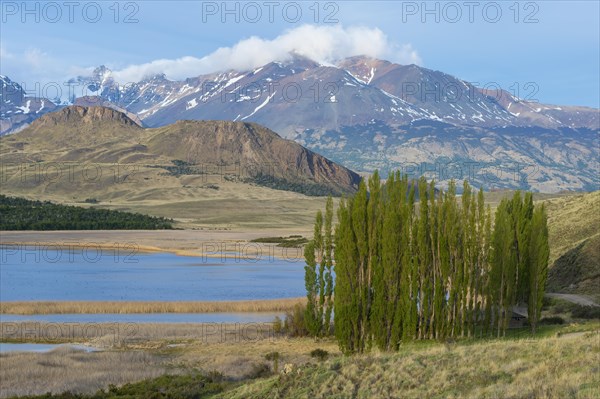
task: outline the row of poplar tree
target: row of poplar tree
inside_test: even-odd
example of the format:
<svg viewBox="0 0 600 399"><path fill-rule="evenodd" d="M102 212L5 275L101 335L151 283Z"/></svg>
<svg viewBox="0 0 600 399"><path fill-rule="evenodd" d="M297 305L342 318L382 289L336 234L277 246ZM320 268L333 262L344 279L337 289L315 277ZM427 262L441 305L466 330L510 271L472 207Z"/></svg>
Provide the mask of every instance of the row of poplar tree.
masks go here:
<svg viewBox="0 0 600 399"><path fill-rule="evenodd" d="M433 180L428 184L425 178L415 181L399 173L391 174L383 185L375 172L366 184L363 179L354 197L341 200L337 213L337 226L333 232L333 200L328 198L324 217L321 211L317 214L313 239L305 248L305 280L308 300L305 315L306 328L313 337L332 334L332 327L341 349L346 353L361 352L375 345L382 350L396 350L404 340L504 335L509 324L514 306L527 304L529 323L534 333L540 315L546 279L549 253L547 219L543 205L534 206L531 193L516 192L512 198L502 200L496 209L494 221L489 205L485 206L483 191L474 192L465 180L461 196L457 196L455 183L451 182L446 193L436 189Z"/></svg>

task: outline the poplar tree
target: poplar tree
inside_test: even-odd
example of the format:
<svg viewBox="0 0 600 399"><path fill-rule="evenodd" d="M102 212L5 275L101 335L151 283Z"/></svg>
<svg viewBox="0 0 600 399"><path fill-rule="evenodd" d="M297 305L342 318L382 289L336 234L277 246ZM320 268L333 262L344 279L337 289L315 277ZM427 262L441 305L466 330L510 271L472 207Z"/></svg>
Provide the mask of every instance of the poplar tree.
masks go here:
<svg viewBox="0 0 600 399"><path fill-rule="evenodd" d="M305 321L308 332L311 336L319 336L322 328L322 308L320 298L323 288L323 238L322 234L323 224L323 218L322 213L319 209L316 216L313 238L305 247L304 255L306 264L305 267L305 286L307 294L307 303L305 311ZM317 274L317 266L320 268Z"/></svg>
<svg viewBox="0 0 600 399"><path fill-rule="evenodd" d="M331 196L329 196L326 203L324 245L324 253L323 260L325 268L324 281L325 279L324 305L325 307L323 325L323 333L326 335L330 335L331 331L331 319L333 308L333 264L333 247L334 243L333 230L333 200Z"/></svg>
<svg viewBox="0 0 600 399"><path fill-rule="evenodd" d="M380 213L382 221L381 234L379 238L381 242L381 257L374 270L373 281L373 292L372 330L376 345L382 350L396 349L399 341L398 318L398 313L400 290L401 257L402 253L401 242L402 228L400 214L401 209L400 186L401 182L396 180L396 176L392 173L385 184L381 198Z"/></svg>
<svg viewBox="0 0 600 399"><path fill-rule="evenodd" d="M414 339L417 329L417 265L415 251L417 228L414 222L414 214L415 186L414 182L409 182L408 200L404 209L403 219L406 223L403 232L405 239L405 246L406 250L402 256L401 285L402 330L402 340L409 340Z"/></svg>
<svg viewBox="0 0 600 399"><path fill-rule="evenodd" d="M378 171L375 171L369 179L369 192L367 198L367 233L368 245L364 287L364 292L363 313L365 316L365 327L364 340L367 345L371 345L373 336L373 330L370 316L372 312L374 288L373 283L373 278L374 270L381 267L381 234L383 220L381 217L382 210L381 197L381 183Z"/></svg>
<svg viewBox="0 0 600 399"><path fill-rule="evenodd" d="M510 306L510 296L511 288L508 286L513 283L511 268L513 268L513 261L514 253L512 243L512 225L509 212L510 204L509 200L502 200L498 207L496 212L492 242L493 248L491 272L489 282L489 292L493 302L493 312L494 322L498 338L505 329L507 321L506 316Z"/></svg>
<svg viewBox="0 0 600 399"><path fill-rule="evenodd" d="M358 191L354 197L351 208L352 218L352 224L354 235L356 241L357 255L356 259L358 276L358 283L356 292L358 308L357 317L358 332L357 347L357 352L363 352L367 343L368 329L367 310L369 306L368 299L370 297L369 288L366 282L371 278L367 274L369 263L369 228L367 215L368 201L368 195L366 185L363 179L359 185Z"/></svg>
<svg viewBox="0 0 600 399"><path fill-rule="evenodd" d="M418 183L419 205L419 214L417 232L416 238L418 242L416 246L418 259L417 277L418 283L418 294L417 298L418 316L418 339L424 338L426 325L425 320L428 320L429 304L429 286L430 278L429 273L431 269L431 258L429 234L428 206L427 189L427 184L425 178L421 177Z"/></svg>
<svg viewBox="0 0 600 399"><path fill-rule="evenodd" d="M334 289L334 331L341 351L345 353L354 353L360 349L358 344L360 328L358 292L359 286L358 252L357 243L353 229L352 213L353 199L341 199L338 211L338 224L335 231L335 244L334 251L335 261L334 270L336 275Z"/></svg>
<svg viewBox="0 0 600 399"><path fill-rule="evenodd" d="M335 236L331 232L333 206L331 198L327 202L323 232L323 217L317 213L315 237L306 249L307 271L307 292L313 311L307 310L307 317L315 314L318 334L327 334L331 312L331 289L335 294L333 300L335 334L343 353L364 352L374 343L382 350L397 350L402 340L444 338L480 334L504 335L516 303L527 302L533 332L539 319L547 272L548 252L547 218L543 208L534 207L531 194L527 192L523 198L518 191L512 198L502 200L496 210L493 222L490 206L486 206L483 190L475 193L468 183L464 181L461 199L457 202L455 182L451 181L446 192L436 190L434 181L410 181L399 173L391 174L383 186L377 172L367 182L362 181L355 196L340 203ZM336 282L332 282L332 266L335 270ZM335 267L331 255L332 247L335 255Z"/></svg>
<svg viewBox="0 0 600 399"><path fill-rule="evenodd" d="M532 333L536 332L537 325L540 318L542 303L548 270L548 261L549 255L548 236L547 217L544 205L536 207L532 216L531 229L531 239L529 249L530 266L528 276L529 287L528 306L528 315Z"/></svg>

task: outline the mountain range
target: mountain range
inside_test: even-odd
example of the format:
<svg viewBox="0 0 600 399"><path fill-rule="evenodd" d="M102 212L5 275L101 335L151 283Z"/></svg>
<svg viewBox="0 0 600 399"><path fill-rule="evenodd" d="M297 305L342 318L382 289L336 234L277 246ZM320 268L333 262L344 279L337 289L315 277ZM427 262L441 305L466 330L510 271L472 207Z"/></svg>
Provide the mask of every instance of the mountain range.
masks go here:
<svg viewBox="0 0 600 399"><path fill-rule="evenodd" d="M6 76L0 74L0 135L17 131L29 125L33 120L46 113L57 109L57 105L47 99L34 96L29 96L21 86Z"/></svg>
<svg viewBox="0 0 600 399"><path fill-rule="evenodd" d="M82 96L74 100L75 104L108 106L126 112L142 126L161 127L182 120L226 120L258 123L327 157L359 172L400 169L410 174L426 174L445 184L450 178L467 179L486 188L522 188L540 191L583 190L598 189L598 169L600 118L599 109L571 106L547 105L515 96L506 91L481 88L447 74L414 65L401 65L382 60L359 56L325 65L294 54L288 61L270 63L249 71L226 71L196 76L180 81L169 80L165 75L149 76L138 82L118 83L109 69L103 66L96 68L90 76L79 76L70 81ZM14 131L49 109L47 105L36 113L28 112L16 119L17 113L3 113L3 132ZM27 97L23 95L17 109L24 110Z"/></svg>

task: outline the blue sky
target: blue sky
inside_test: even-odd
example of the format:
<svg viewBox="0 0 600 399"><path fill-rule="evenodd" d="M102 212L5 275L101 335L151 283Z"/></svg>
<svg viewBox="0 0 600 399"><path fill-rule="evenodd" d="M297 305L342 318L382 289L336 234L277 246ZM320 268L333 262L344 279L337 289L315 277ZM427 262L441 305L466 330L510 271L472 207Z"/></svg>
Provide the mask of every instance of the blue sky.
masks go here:
<svg viewBox="0 0 600 399"><path fill-rule="evenodd" d="M382 1L302 2L227 2L226 7L234 12L226 13L222 2L187 1L183 2L147 1L118 3L118 16L114 1L78 2L71 10L61 2L29 2L24 10L22 2L2 0L0 72L31 88L37 82L61 82L102 63L132 79L142 71L156 71L164 66L170 78L199 75L209 68L224 68L261 60L272 52L274 57L291 47L327 58L350 55L354 52L372 51L377 56L401 63L414 62L431 69L443 71L468 81L490 86L497 85L525 98L538 88L533 98L552 104L599 106L600 78L600 10L598 1L548 1L526 2L505 1L443 2ZM213 55L218 48L229 48L251 37L257 37L235 50L227 49ZM131 23L124 22L131 13Z"/></svg>

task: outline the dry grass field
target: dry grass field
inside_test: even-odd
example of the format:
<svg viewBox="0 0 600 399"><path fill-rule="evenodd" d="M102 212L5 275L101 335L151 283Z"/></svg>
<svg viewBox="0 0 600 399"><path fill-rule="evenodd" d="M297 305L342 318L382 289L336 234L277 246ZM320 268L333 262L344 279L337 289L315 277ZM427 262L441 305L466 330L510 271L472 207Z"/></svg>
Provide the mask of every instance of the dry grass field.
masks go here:
<svg viewBox="0 0 600 399"><path fill-rule="evenodd" d="M325 199L321 197L312 197L289 191L277 190L259 186L223 180L220 176L210 177L185 176L178 178L170 176L162 176L159 169L140 166L140 176L136 175L136 181L128 183L116 183L111 181L109 177L107 182L86 185L85 187L70 181L44 185L14 184L3 188L3 194L28 198L46 200L67 205L90 206L108 209L135 212L174 219L176 228L195 229L242 230L247 231L269 229L286 229L294 231L308 231L317 210L324 207ZM19 171L7 166L5 174L19 176ZM111 171L112 164L94 166ZM96 199L98 204L85 203L85 199Z"/></svg>
<svg viewBox="0 0 600 399"><path fill-rule="evenodd" d="M89 340L89 344L97 346L106 345L104 352L86 353L62 348L48 353L1 354L0 397L17 394L71 391L91 393L110 384L120 384L154 377L162 373L174 374L199 372L208 375L223 375L225 391L210 398L307 398L442 398L563 399L568 398L591 399L600 397L600 326L597 322L560 327L546 327L533 339L527 332L513 333L507 339L477 340L462 340L444 343L428 341L403 344L400 352L391 354L374 351L369 354L347 357L341 355L332 339L289 338L272 334L255 334L241 333L232 326L227 326L226 333L203 335L199 325L140 325L137 335L111 347L106 337ZM317 348L328 352L327 360L319 360L309 354ZM274 361L265 358L274 351L280 353L276 373ZM293 371L284 375L285 365Z"/></svg>

